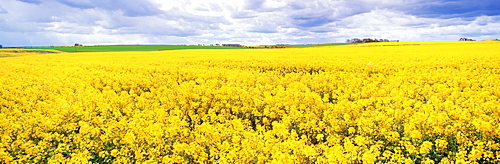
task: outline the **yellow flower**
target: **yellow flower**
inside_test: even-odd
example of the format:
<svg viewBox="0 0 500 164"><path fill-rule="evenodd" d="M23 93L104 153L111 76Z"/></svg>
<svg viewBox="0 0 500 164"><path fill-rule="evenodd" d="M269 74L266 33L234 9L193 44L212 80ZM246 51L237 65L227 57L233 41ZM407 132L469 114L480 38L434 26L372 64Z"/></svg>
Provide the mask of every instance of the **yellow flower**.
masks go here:
<svg viewBox="0 0 500 164"><path fill-rule="evenodd" d="M436 163L432 160L428 158L426 159L421 163L426 164L432 164Z"/></svg>
<svg viewBox="0 0 500 164"><path fill-rule="evenodd" d="M322 141L324 139L324 135L322 134L318 134L317 133L316 138L318 141Z"/></svg>
<svg viewBox="0 0 500 164"><path fill-rule="evenodd" d="M500 82L498 78L500 42L480 41L476 42L391 42L308 48L158 51L142 52L105 52L41 54L21 49L0 49L0 62L0 158L0 163L27 163L39 161L50 163L79 163L102 162L127 163L373 163L435 163L473 163L479 160L497 162L499 145L494 142L499 133L498 99Z"/></svg>
<svg viewBox="0 0 500 164"><path fill-rule="evenodd" d="M420 147L420 151L419 149L420 154L427 154L432 150L433 144L433 143L428 141L424 141Z"/></svg>
<svg viewBox="0 0 500 164"><path fill-rule="evenodd" d="M416 130L412 130L410 133L410 138L418 139L422 138L422 135L420 131Z"/></svg>
<svg viewBox="0 0 500 164"><path fill-rule="evenodd" d="M448 142L446 140L438 139L436 141L435 139L435 144L436 148L440 150L441 151L445 150L448 145Z"/></svg>

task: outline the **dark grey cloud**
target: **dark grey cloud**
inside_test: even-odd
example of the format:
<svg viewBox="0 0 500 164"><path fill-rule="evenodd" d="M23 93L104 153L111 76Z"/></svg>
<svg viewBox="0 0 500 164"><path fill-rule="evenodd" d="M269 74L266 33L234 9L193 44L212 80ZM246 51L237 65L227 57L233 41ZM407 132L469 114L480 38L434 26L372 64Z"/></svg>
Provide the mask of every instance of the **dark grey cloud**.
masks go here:
<svg viewBox="0 0 500 164"><path fill-rule="evenodd" d="M412 8L407 8L406 13L409 14L425 17L442 18L468 17L475 17L483 15L491 16L500 14L500 3L496 0L483 0L479 1L473 0L426 0L419 3L414 4Z"/></svg>
<svg viewBox="0 0 500 164"><path fill-rule="evenodd" d="M121 11L126 16L136 17L141 16L150 16L157 15L163 13L158 9L159 8L149 1L137 0L47 0L43 1L39 0L17 0L28 3L37 4L56 2L60 3L73 8L82 9L100 8L106 10Z"/></svg>
<svg viewBox="0 0 500 164"><path fill-rule="evenodd" d="M88 9L97 7L95 3L90 0L57 0L61 3L71 7L83 9Z"/></svg>
<svg viewBox="0 0 500 164"><path fill-rule="evenodd" d="M489 16L500 15L500 3L494 0L475 1L471 0L395 0L391 1L387 0L374 1L364 0L351 0L323 1L320 0L316 1L293 1L288 3L287 15L295 26L305 30L325 25L331 23L336 22L349 17L365 13L369 13L374 10L388 10L414 16L428 18L435 18L448 19L459 18L468 21L473 21L476 17L484 15ZM443 22L442 25L448 25L457 23L461 23L460 22ZM410 26L418 26L418 23Z"/></svg>
<svg viewBox="0 0 500 164"><path fill-rule="evenodd" d="M299 28L308 29L308 28L321 26L333 22L335 22L347 17L358 14L368 12L374 8L372 8L374 5L385 6L381 3L373 4L370 2L363 2L360 0L346 1L342 1L338 0L336 1L315 1L311 2L305 1L295 1L288 4L287 7L288 12L287 16L291 19L293 24Z"/></svg>
<svg viewBox="0 0 500 164"><path fill-rule="evenodd" d="M38 4L42 3L42 0L17 0L19 1L27 3Z"/></svg>
<svg viewBox="0 0 500 164"><path fill-rule="evenodd" d="M334 20L331 16L331 13L329 12L320 12L318 13L306 14L302 14L290 15L290 17L294 22L294 24L298 26L307 28L308 27L314 27L323 25L331 22Z"/></svg>

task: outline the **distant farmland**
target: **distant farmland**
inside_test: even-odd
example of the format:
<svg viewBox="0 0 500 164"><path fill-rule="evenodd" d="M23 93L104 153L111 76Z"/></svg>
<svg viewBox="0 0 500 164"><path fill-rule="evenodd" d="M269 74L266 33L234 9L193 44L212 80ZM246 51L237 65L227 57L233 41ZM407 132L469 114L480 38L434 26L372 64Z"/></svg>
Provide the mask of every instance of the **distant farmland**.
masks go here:
<svg viewBox="0 0 500 164"><path fill-rule="evenodd" d="M34 47L18 47L24 49L45 49L56 50L66 52L99 52L122 51L153 51L170 50L193 49L245 49L251 47L260 47L264 48L264 46L235 47L219 46L200 46L178 45L105 45L101 46L68 46ZM329 46L333 46L353 44L354 43L331 43L329 44L317 44L295 45L289 45L288 48L299 48L314 47ZM273 48L270 45L269 48Z"/></svg>
<svg viewBox="0 0 500 164"><path fill-rule="evenodd" d="M191 49L239 49L238 47L234 47L212 46L197 46L177 45L107 45L103 46L75 46L53 47L34 47L32 48L41 49L50 49L62 51L67 52L98 52L119 51L151 51L168 50Z"/></svg>

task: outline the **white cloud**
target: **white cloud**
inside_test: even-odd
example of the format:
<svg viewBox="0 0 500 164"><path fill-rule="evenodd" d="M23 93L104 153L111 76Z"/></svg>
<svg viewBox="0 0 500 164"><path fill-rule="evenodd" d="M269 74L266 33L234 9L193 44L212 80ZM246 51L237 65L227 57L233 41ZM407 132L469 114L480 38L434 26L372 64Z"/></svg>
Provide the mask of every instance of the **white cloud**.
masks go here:
<svg viewBox="0 0 500 164"><path fill-rule="evenodd" d="M0 5L0 42L6 46L41 45L70 45L76 42L94 44L154 43L159 44L204 44L219 43L264 44L289 43L317 43L340 42L353 37L372 37L405 40L442 40L446 37L450 38L459 37L470 37L478 39L494 39L498 36L500 19L496 3L492 0L487 0L475 3L464 0L439 0L435 1L427 0L311 0L307 1L297 0L185 0L181 1L167 0L120 0L112 1L90 0L7 0Z"/></svg>
<svg viewBox="0 0 500 164"><path fill-rule="evenodd" d="M8 13L6 9L4 9L0 4L0 14L7 14Z"/></svg>
<svg viewBox="0 0 500 164"><path fill-rule="evenodd" d="M416 41L431 40L458 40L459 37L477 37L482 36L481 39L489 39L483 36L486 35L491 35L500 33L498 26L500 24L492 21L500 18L499 16L482 16L473 21L465 21L458 19L423 18L405 14L398 12L394 12L386 10L374 10L370 12L357 15L343 19L340 24L342 24L340 32L352 34L353 37L362 37L383 38L405 40L412 40ZM445 21L444 25L440 25Z"/></svg>

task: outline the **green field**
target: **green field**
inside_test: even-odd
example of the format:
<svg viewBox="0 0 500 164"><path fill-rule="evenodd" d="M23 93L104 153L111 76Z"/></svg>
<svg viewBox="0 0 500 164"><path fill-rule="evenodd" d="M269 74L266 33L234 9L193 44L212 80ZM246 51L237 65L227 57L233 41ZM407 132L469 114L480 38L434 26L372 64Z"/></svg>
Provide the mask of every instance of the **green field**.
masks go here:
<svg viewBox="0 0 500 164"><path fill-rule="evenodd" d="M177 45L106 45L102 46L73 46L39 47L17 47L23 49L45 49L56 50L66 52L99 52L120 51L151 51L170 50L193 49L245 49L245 47L235 47L213 46L199 46ZM328 46L332 46L352 44L353 43L331 43L329 44L318 44L296 45L291 45L287 48L300 48L313 47Z"/></svg>
<svg viewBox="0 0 500 164"><path fill-rule="evenodd" d="M211 46L197 46L177 45L108 45L104 46L76 46L54 47L30 47L28 48L41 49L50 49L62 51L67 52L96 52L117 51L151 51L168 50L191 49L238 49L237 47L233 47Z"/></svg>

